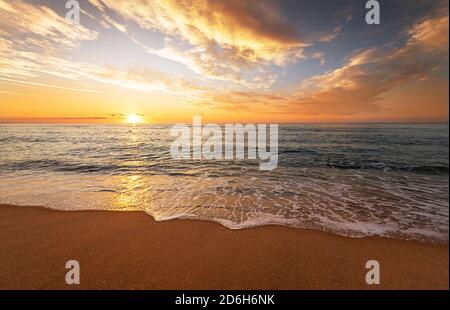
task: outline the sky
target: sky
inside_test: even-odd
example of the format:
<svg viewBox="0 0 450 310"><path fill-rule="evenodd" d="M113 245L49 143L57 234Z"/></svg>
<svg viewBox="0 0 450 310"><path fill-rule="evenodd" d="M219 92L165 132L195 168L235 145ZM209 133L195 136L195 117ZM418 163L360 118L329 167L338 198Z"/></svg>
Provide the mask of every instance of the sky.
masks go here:
<svg viewBox="0 0 450 310"><path fill-rule="evenodd" d="M448 122L449 42L449 21L448 0L380 0L381 20L380 25L367 25L365 0L80 0L80 25L69 24L65 18L67 12L65 0L0 0L0 122L113 123L126 122L130 115L138 115L145 123L165 123L192 122L192 116L201 115L205 121L221 123L232 122L296 123L313 122Z"/></svg>

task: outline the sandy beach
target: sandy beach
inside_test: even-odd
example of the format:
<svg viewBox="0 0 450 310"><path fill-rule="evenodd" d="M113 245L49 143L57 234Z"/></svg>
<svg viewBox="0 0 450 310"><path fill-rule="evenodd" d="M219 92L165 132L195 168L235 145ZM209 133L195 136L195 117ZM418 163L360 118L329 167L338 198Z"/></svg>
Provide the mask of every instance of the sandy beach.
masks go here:
<svg viewBox="0 0 450 310"><path fill-rule="evenodd" d="M157 222L143 212L117 212L87 211L65 212L33 207L20 207L1 205L0 210L0 289L449 289L449 258L448 245L435 245L400 240L377 238L352 239L321 232L295 229L278 226L268 226L243 230L230 230L216 223L190 220L177 220L165 222ZM81 267L81 285L68 287L65 282L65 262L72 259L79 260ZM381 286L368 286L365 282L365 263L372 259L379 260L381 267Z"/></svg>

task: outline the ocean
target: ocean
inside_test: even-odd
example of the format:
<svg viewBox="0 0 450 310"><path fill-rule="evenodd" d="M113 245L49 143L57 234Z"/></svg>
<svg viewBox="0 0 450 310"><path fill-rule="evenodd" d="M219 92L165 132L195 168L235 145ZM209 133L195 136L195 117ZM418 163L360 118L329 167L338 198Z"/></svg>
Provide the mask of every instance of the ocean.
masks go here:
<svg viewBox="0 0 450 310"><path fill-rule="evenodd" d="M449 211L449 124L335 124L279 125L279 158L277 170L260 172L258 162L253 160L173 160L170 155L170 145L174 139L170 134L171 125L74 125L0 124L0 203L24 206L41 206L61 210L85 210L144 211L159 221L181 218L215 221L233 230L271 224L324 231L350 237L378 236L434 242L448 242Z"/></svg>

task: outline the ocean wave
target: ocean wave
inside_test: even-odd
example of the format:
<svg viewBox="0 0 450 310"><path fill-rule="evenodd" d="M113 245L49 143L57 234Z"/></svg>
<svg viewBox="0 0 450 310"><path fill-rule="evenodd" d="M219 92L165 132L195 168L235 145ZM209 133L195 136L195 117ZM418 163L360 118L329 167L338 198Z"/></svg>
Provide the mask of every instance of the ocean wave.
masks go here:
<svg viewBox="0 0 450 310"><path fill-rule="evenodd" d="M186 169L192 170L197 168L205 170L209 169L211 173L216 173L219 178L225 172L242 172L242 169L247 169L258 170L258 163L249 161L239 162L229 162L225 161L207 162L196 161L176 162L171 161L167 158L163 160L156 155L145 155L135 156L129 154L111 158L115 163L108 164L99 163L99 159L108 160L104 155L98 156L101 158L95 158L97 162L74 162L52 159L23 160L23 161L0 162L0 171L53 171L83 173L115 173L119 174L128 173L133 173L152 174L157 173L171 175L186 175ZM287 161L281 158L278 164L284 168L323 168L347 170L374 170L387 172L390 171L409 172L423 174L449 174L449 167L442 165L414 165L410 166L381 163L368 162L364 163L341 163L339 162L331 163L300 161Z"/></svg>
<svg viewBox="0 0 450 310"><path fill-rule="evenodd" d="M381 164L340 164L328 163L327 167L339 169L351 169L355 170L362 169L372 169L386 171L402 171L422 173L449 173L449 166L400 166Z"/></svg>
<svg viewBox="0 0 450 310"><path fill-rule="evenodd" d="M249 173L245 175L219 176L213 173L196 174L148 175L135 174L114 176L106 175L48 173L43 175L27 176L0 177L0 203L23 205L38 205L63 210L140 210L149 214L157 220L162 221L179 218L208 220L217 222L232 229L241 229L264 225L282 225L296 228L320 230L355 238L375 236L436 242L448 242L448 220L449 216L448 193L448 177L440 175L413 176L408 173L393 173L322 169L310 169L295 171L289 170L270 177Z"/></svg>

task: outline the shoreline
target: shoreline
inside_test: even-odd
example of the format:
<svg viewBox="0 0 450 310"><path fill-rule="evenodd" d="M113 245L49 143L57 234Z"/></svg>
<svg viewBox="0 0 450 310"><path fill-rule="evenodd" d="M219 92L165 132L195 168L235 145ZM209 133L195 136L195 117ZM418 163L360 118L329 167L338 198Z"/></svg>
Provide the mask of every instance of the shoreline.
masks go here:
<svg viewBox="0 0 450 310"><path fill-rule="evenodd" d="M178 217L161 220L157 220L150 214L140 209L131 209L127 210L117 209L107 209L103 210L97 209L78 209L70 210L58 209L46 206L21 205L17 205L6 203L0 203L0 208L4 207L27 208L34 208L58 212L71 213L84 212L82 213L97 212L128 213L129 212L138 213L142 213L147 216L149 216L151 220L157 223L163 223L175 221L191 221L195 222L216 224L228 230L235 231L249 230L266 227L280 227L288 229L298 230L328 234L343 238L354 239L368 239L372 238L394 240L439 246L450 246L450 239L445 240L434 237L429 237L428 239L424 237L420 239L412 238L407 238L385 235L375 235L377 234L370 235L352 236L340 233L336 231L324 229L290 226L291 225L274 222L275 223L269 222L252 226L236 227L231 227L221 221L208 218L186 218Z"/></svg>
<svg viewBox="0 0 450 310"><path fill-rule="evenodd" d="M274 225L262 226L240 230L232 230L215 222L196 220L174 220L158 222L142 211L62 211L39 207L28 207L0 205L0 289L245 289L449 289L448 244L434 244L379 237L349 238L325 232ZM72 259L81 262L81 285L69 287L65 282L65 262ZM379 260L381 272L381 284L368 286L365 282L365 263L370 260Z"/></svg>

